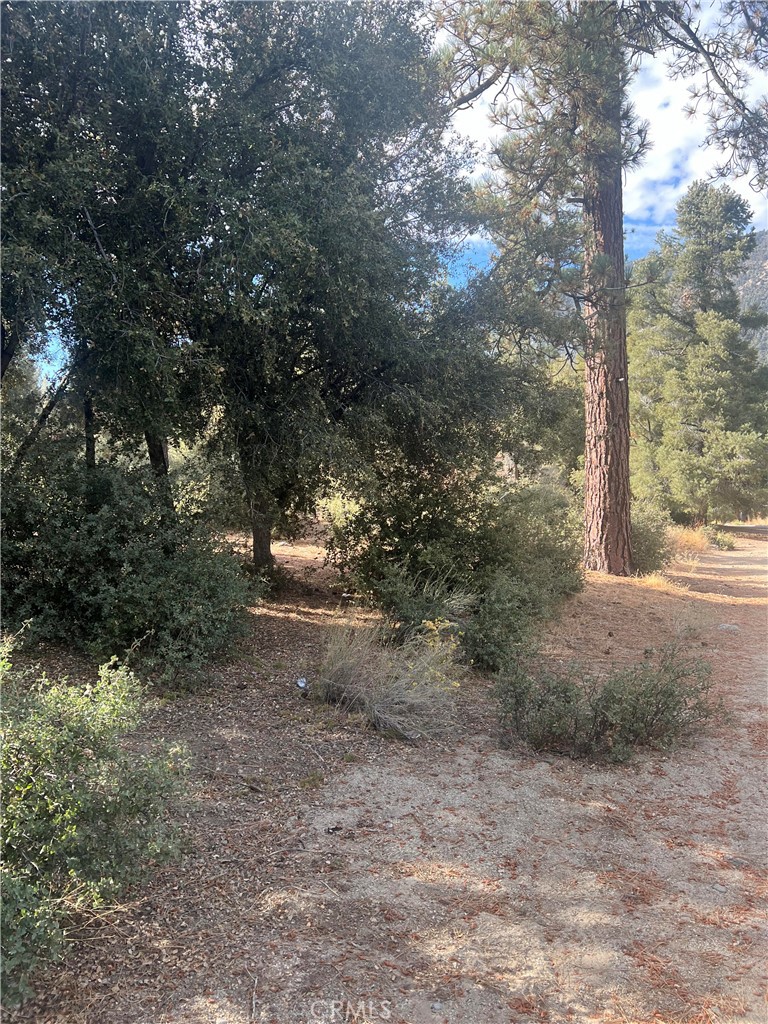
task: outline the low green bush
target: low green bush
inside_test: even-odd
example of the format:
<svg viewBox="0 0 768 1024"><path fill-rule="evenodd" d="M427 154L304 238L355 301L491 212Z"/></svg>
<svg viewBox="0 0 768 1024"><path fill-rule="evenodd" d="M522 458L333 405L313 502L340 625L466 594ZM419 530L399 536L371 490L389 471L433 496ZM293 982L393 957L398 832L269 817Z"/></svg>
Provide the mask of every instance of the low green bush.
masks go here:
<svg viewBox="0 0 768 1024"><path fill-rule="evenodd" d="M499 570L487 581L477 602L476 610L464 626L462 637L467 658L474 667L491 671L498 671L512 658L529 636L536 620L550 603L550 595L545 591L543 595L533 583Z"/></svg>
<svg viewBox="0 0 768 1024"><path fill-rule="evenodd" d="M483 564L493 571L500 569L533 583L542 596L548 594L555 603L562 595L579 590L583 583L581 564L583 545L583 526L581 509L576 507L569 492L556 484L545 482L490 489L480 511L478 531Z"/></svg>
<svg viewBox="0 0 768 1024"><path fill-rule="evenodd" d="M704 527L703 532L706 537L708 542L718 550L727 551L735 550L736 545L733 537L728 533L719 530L714 527Z"/></svg>
<svg viewBox="0 0 768 1024"><path fill-rule="evenodd" d="M139 722L141 689L132 673L112 663L102 666L96 684L83 687L41 677L33 680L13 670L6 651L2 668L2 853L4 1004L16 1005L32 992L30 981L37 964L60 954L72 916L109 903L125 883L138 877L146 862L166 858L174 845L165 812L177 788L181 761L177 750L146 756L127 750L120 741Z"/></svg>
<svg viewBox="0 0 768 1024"><path fill-rule="evenodd" d="M478 487L477 492L441 493L433 499L423 481L404 503L400 492L392 503L374 507L363 505L351 519L344 545L335 548L360 591L370 594L392 619L396 634L404 638L423 632L422 624L440 620L452 624L454 633L462 639L466 659L479 668L498 671L536 621L549 615L560 598L582 586L581 557L581 528L566 492L554 486Z"/></svg>
<svg viewBox="0 0 768 1024"><path fill-rule="evenodd" d="M592 675L580 665L553 668L544 665L538 657L529 652L512 663L499 675L497 689L503 726L512 730L535 749L552 751L574 757L618 763L628 760L639 746L664 749L693 737L715 719L723 716L722 702L712 697L708 663L688 656L677 644L662 649L656 658L627 668L615 668L604 677Z"/></svg>
<svg viewBox="0 0 768 1024"><path fill-rule="evenodd" d="M5 621L12 630L28 620L30 636L80 645L101 656L120 653L140 642L139 653L167 677L198 668L231 643L242 625L244 607L255 599L235 559L211 537L201 522L173 508L170 493L164 493L150 473L122 472L106 467L88 473L66 465L43 481L22 480L4 493L3 514L4 535L2 589Z"/></svg>
<svg viewBox="0 0 768 1024"><path fill-rule="evenodd" d="M487 510L481 519L480 546L483 556L475 578L480 584L476 612L464 627L464 644L469 659L476 667L497 672L517 654L538 623L552 614L562 598L581 589L583 578L581 566L582 542L581 520L565 490L551 485L529 485L489 494Z"/></svg>
<svg viewBox="0 0 768 1024"><path fill-rule="evenodd" d="M669 532L673 524L668 512L645 500L633 501L631 512L631 532L632 550L635 572L639 575L648 575L660 571L672 559L673 547Z"/></svg>
<svg viewBox="0 0 768 1024"><path fill-rule="evenodd" d="M409 576L407 568L402 565L383 563L378 567L375 581L367 576L356 576L357 585L372 596L376 605L388 615L391 637L397 641L405 642L430 630L429 624L438 621L449 624L454 635L462 633L477 604L477 596L456 588L456 582L446 575L421 573L414 577Z"/></svg>

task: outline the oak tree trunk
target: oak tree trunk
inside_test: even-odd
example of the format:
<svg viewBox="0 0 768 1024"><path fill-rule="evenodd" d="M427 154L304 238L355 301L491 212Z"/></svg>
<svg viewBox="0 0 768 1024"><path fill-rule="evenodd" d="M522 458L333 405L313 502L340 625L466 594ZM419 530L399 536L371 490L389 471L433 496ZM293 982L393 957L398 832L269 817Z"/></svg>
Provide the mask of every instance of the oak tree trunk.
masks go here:
<svg viewBox="0 0 768 1024"><path fill-rule="evenodd" d="M150 464L153 471L160 478L167 476L169 471L168 446L167 438L148 430L144 432Z"/></svg>
<svg viewBox="0 0 768 1024"><path fill-rule="evenodd" d="M252 508L251 519L253 546L253 563L256 568L263 569L271 568L274 562L271 550L271 524L268 517L256 511Z"/></svg>
<svg viewBox="0 0 768 1024"><path fill-rule="evenodd" d="M169 474L168 442L165 436L146 430L145 437L151 468L155 476L157 485L156 494L158 499L159 523L165 534L163 550L167 557L171 557L177 549L178 540L175 531L178 521L178 517L171 486Z"/></svg>
<svg viewBox="0 0 768 1024"><path fill-rule="evenodd" d="M269 500L263 488L255 461L257 457L246 442L240 449L240 464L243 482L250 513L250 518L253 547L253 567L259 570L272 568L274 561L271 550L271 537L273 518L269 511Z"/></svg>
<svg viewBox="0 0 768 1024"><path fill-rule="evenodd" d="M83 415L85 442L85 461L86 469L90 471L96 469L96 438L95 417L92 396L86 395L83 399Z"/></svg>

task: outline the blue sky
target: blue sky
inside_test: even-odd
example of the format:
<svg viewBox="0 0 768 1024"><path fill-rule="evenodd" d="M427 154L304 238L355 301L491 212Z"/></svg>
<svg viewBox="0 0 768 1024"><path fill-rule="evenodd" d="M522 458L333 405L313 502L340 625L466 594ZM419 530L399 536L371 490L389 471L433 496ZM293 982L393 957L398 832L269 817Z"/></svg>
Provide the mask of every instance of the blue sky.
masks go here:
<svg viewBox="0 0 768 1024"><path fill-rule="evenodd" d="M675 205L693 181L710 178L722 155L703 145L706 134L704 118L687 118L685 108L690 98L688 89L697 82L694 78L669 79L663 58L646 58L632 84L631 97L638 117L649 122L652 148L641 165L626 175L624 197L626 244L627 255L632 259L644 256L654 245L658 230L675 227ZM475 141L486 156L496 129L489 122L486 107L481 103L470 110L460 111L455 119L457 129ZM725 179L750 205L754 214L753 225L757 230L768 229L768 195L754 193L747 179ZM768 92L768 69L761 72L752 69L748 97L754 99ZM477 172L481 174L486 164L484 155L478 163ZM482 256L483 244L478 240L477 256Z"/></svg>

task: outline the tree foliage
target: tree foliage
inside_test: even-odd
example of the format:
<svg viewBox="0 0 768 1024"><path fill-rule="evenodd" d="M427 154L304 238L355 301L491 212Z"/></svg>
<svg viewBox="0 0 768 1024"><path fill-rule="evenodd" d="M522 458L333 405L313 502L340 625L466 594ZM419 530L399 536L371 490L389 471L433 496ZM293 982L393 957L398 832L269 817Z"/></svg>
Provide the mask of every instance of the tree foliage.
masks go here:
<svg viewBox="0 0 768 1024"><path fill-rule="evenodd" d="M763 511L766 499L768 452L765 438L768 416L765 399L768 374L745 335L745 326L760 321L754 312L742 315L734 281L755 244L755 236L747 230L751 216L745 203L729 188L695 183L679 203L676 230L659 236L659 249L637 264L632 275L637 287L630 316L630 342L634 433L633 490L669 509L678 520L700 523Z"/></svg>
<svg viewBox="0 0 768 1024"><path fill-rule="evenodd" d="M192 118L188 97L189 75L180 31L185 4L4 4L4 62L3 93L5 202L4 233L12 264L2 269L13 298L32 277L40 294L27 315L12 302L18 334L34 344L44 326L55 328L66 359L75 370L73 386L82 399L95 400L97 419L117 437L142 437L145 431L180 430L192 411L179 405L179 390L188 385L193 366L180 366L179 296L174 285L174 260L189 240L181 224L187 214ZM41 309L45 318L31 316L35 307Z"/></svg>
<svg viewBox="0 0 768 1024"><path fill-rule="evenodd" d="M8 123L20 142L9 153L9 241L12 253L35 255L27 278L45 280L46 317L57 324L84 404L85 431L104 430L112 443L147 444L155 470L167 472L164 438L190 441L215 422L220 446L234 457L251 512L255 560L268 563L270 527L281 517L307 508L337 457L371 431L398 392L436 404L429 348L442 343L421 324L443 299L428 290L462 216L461 152L446 141L451 107L443 95L428 32L416 3L335 5L213 2L201 5L9 4L5 37ZM39 168L37 188L27 190L30 161ZM41 328L29 314L27 334Z"/></svg>
<svg viewBox="0 0 768 1024"><path fill-rule="evenodd" d="M307 508L337 455L372 430L399 392L433 402L430 351L437 339L420 325L438 297L426 295L448 232L460 217L459 157L442 143L451 108L440 95L427 32L417 24L417 8L411 4L310 5L279 6L279 19L267 4L239 10L235 30L220 35L207 82L219 97L207 135L214 136L221 117L238 125L247 138L221 174L217 207L205 228L193 282L195 313L189 329L192 340L219 369L217 399L225 410L224 431L238 457L252 516L255 558L267 562L269 528L281 516ZM253 82L255 48L268 60ZM211 160L222 159L218 143Z"/></svg>

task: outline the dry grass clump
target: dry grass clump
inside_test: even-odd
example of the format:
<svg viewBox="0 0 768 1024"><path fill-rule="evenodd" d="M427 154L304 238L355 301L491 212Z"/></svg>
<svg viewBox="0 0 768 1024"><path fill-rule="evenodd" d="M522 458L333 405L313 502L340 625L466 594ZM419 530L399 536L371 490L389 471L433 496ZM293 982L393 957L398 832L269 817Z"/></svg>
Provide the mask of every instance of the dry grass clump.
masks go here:
<svg viewBox="0 0 768 1024"><path fill-rule="evenodd" d="M710 538L702 528L696 529L688 527L676 526L668 528L668 538L674 558L682 560L705 553L710 549L711 543Z"/></svg>
<svg viewBox="0 0 768 1024"><path fill-rule="evenodd" d="M444 734L453 724L455 712L456 668L453 659L453 646L449 643L415 637L400 646L385 643L382 629L373 627L340 631L331 641L326 651L317 680L313 682L312 692L317 699L337 705L346 711L362 714L375 729L411 741L421 738L433 738Z"/></svg>
<svg viewBox="0 0 768 1024"><path fill-rule="evenodd" d="M643 586L648 589L679 595L689 592L690 588L686 583L671 579L661 573L657 572L643 577L641 581Z"/></svg>
<svg viewBox="0 0 768 1024"><path fill-rule="evenodd" d="M713 548L724 551L731 551L735 549L735 543L732 536L713 527L695 528L676 526L669 528L667 535L668 543L673 559L680 563L693 566L697 565L699 556Z"/></svg>

